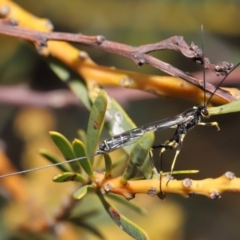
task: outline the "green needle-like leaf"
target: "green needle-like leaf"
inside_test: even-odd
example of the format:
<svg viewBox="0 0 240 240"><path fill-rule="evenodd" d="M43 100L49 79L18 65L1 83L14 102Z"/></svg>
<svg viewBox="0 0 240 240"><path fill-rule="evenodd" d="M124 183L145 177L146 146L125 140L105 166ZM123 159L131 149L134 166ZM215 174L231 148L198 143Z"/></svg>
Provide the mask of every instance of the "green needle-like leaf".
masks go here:
<svg viewBox="0 0 240 240"><path fill-rule="evenodd" d="M77 131L78 137L82 142L85 146L87 142L87 136L84 130L81 129Z"/></svg>
<svg viewBox="0 0 240 240"><path fill-rule="evenodd" d="M145 161L150 161L147 159L149 155L149 151L153 144L154 138L153 133L151 132L147 132L149 133L144 134L134 146L132 149L132 151L129 157L129 161L127 166L122 176L121 181L124 185L129 179L131 179L137 176L141 170L143 165Z"/></svg>
<svg viewBox="0 0 240 240"><path fill-rule="evenodd" d="M144 215L145 215L149 212L147 210L139 206L134 202L132 201L127 201L124 197L114 194L110 193L106 195L106 199L107 198L111 199L123 205L124 206L129 208L137 213Z"/></svg>
<svg viewBox="0 0 240 240"><path fill-rule="evenodd" d="M77 173L71 172L66 172L59 174L54 177L53 180L55 182L66 182L70 181L85 182L86 180L82 175Z"/></svg>
<svg viewBox="0 0 240 240"><path fill-rule="evenodd" d="M77 139L75 139L72 144L74 152L77 158L80 157L86 156L86 151L85 147L81 141ZM79 160L79 162L82 167L92 180L94 177L94 175L91 163L90 162L89 158L87 158Z"/></svg>
<svg viewBox="0 0 240 240"><path fill-rule="evenodd" d="M109 155L110 154L104 154L105 166L105 177L106 179L110 177L111 177L112 165L112 161Z"/></svg>
<svg viewBox="0 0 240 240"><path fill-rule="evenodd" d="M114 119L111 121L107 121L106 125L110 133L110 135L115 135L131 129L135 128L136 126L126 113L122 107L113 99L111 99L110 106L108 113L109 118ZM146 163L142 166L143 170L143 173L146 178L151 178L152 174L152 168L149 155L148 157L147 155L145 162ZM127 154L130 154L134 145L130 144L123 147ZM140 141L138 141L139 145Z"/></svg>
<svg viewBox="0 0 240 240"><path fill-rule="evenodd" d="M235 112L239 112L240 110L240 100L238 100L227 104L216 107L212 107L208 109L209 114L212 115L217 115L231 113Z"/></svg>
<svg viewBox="0 0 240 240"><path fill-rule="evenodd" d="M86 185L80 188L75 192L74 191L73 197L78 200L79 200L84 197L87 193L88 190L92 190L93 188L93 186L91 185Z"/></svg>
<svg viewBox="0 0 240 240"><path fill-rule="evenodd" d="M91 233L97 237L102 240L105 240L106 239L103 235L96 227L96 225L91 225L93 224L88 223L82 219L80 218L71 218L67 221L69 221L77 226L79 226L87 230Z"/></svg>
<svg viewBox="0 0 240 240"><path fill-rule="evenodd" d="M101 91L96 99L93 104L90 114L89 123L88 121L87 137L88 141L87 142L87 151L88 155L93 155L95 152L96 148L98 144L98 140L104 123L105 114L107 107L107 94L103 91Z"/></svg>
<svg viewBox="0 0 240 240"><path fill-rule="evenodd" d="M54 164L57 163L62 162L62 160L56 156L44 149L40 149L39 151L41 155L47 159L52 163ZM66 166L62 165L58 165L55 167L58 167L61 171L66 172L70 171L69 170Z"/></svg>
<svg viewBox="0 0 240 240"><path fill-rule="evenodd" d="M76 158L76 157L72 148L72 146L70 142L68 141L66 137L61 134L57 132L51 131L50 134L51 137L54 142L61 152L67 161L68 160L72 159ZM71 168L74 172L80 172L80 166L78 162L76 161L69 163L69 164Z"/></svg>
<svg viewBox="0 0 240 240"><path fill-rule="evenodd" d="M106 126L111 136L116 135L128 130L135 128L136 126L126 113L122 107L113 99L111 97L110 108L108 111L108 116L113 120L111 121L106 122ZM126 152L126 153L130 154L131 150L133 145L130 144L123 147L123 148Z"/></svg>
<svg viewBox="0 0 240 240"><path fill-rule="evenodd" d="M82 102L87 109L89 109L91 108L91 104L88 95L88 91L85 84L81 81L80 77L75 73L61 63L55 60L56 59L49 58L49 65L52 70L59 78L59 79L68 84L69 87L77 98Z"/></svg>
<svg viewBox="0 0 240 240"><path fill-rule="evenodd" d="M124 231L135 239L141 240L145 240L149 239L145 231L122 214L114 207L109 204L101 193L99 191L98 195L105 209L109 215L118 226Z"/></svg>

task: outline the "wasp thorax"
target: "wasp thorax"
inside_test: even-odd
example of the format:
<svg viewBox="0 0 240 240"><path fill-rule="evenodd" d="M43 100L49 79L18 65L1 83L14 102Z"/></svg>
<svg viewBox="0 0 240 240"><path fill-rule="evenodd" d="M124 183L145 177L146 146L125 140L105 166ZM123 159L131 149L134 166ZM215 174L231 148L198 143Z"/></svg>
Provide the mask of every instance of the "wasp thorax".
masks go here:
<svg viewBox="0 0 240 240"><path fill-rule="evenodd" d="M108 148L105 142L106 141L102 142L99 146L99 151L103 152L107 152L108 150Z"/></svg>

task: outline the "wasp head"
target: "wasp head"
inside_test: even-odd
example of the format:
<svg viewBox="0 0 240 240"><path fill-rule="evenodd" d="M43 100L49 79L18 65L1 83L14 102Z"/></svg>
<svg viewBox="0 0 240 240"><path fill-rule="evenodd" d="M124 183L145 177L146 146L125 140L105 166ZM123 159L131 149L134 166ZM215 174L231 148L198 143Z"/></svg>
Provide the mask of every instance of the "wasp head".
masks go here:
<svg viewBox="0 0 240 240"><path fill-rule="evenodd" d="M200 111L201 116L205 118L209 118L210 116L206 106L199 106L198 109L199 113Z"/></svg>

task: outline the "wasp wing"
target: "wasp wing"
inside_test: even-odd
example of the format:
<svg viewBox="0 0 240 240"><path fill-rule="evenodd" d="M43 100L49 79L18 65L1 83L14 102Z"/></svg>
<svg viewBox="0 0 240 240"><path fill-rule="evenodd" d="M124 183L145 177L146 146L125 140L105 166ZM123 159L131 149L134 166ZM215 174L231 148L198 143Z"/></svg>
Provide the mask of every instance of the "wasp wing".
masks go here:
<svg viewBox="0 0 240 240"><path fill-rule="evenodd" d="M163 130L169 128L177 127L177 125L182 123L185 119L183 115L181 114L174 117L161 120L132 129L116 135L108 139L104 140L102 144L100 144L98 152L110 152L115 150L121 147L131 144L136 141L147 132L154 132Z"/></svg>
<svg viewBox="0 0 240 240"><path fill-rule="evenodd" d="M169 128L174 128L178 125L185 121L184 115L180 114L174 117L168 118L161 120L159 120L155 122L148 124L142 126L138 128L131 130L133 131L137 129L141 129L145 132L144 133L151 131L153 132L157 131L160 131Z"/></svg>

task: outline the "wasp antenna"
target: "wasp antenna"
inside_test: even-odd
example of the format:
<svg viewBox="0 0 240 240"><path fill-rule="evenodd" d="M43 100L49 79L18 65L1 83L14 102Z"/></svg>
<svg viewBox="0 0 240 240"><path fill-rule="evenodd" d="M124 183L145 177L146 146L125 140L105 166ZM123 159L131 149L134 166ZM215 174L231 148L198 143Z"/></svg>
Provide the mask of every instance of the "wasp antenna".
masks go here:
<svg viewBox="0 0 240 240"><path fill-rule="evenodd" d="M49 168L54 166L58 166L66 163L70 163L75 161L82 160L87 158L91 158L99 154L101 153L99 153L98 152L93 155L80 157L78 158L67 160L63 162L60 162L39 167L34 168L21 171L7 174L3 175L0 175L0 178L3 178L12 176L26 173L35 171L44 169Z"/></svg>
<svg viewBox="0 0 240 240"><path fill-rule="evenodd" d="M202 47L201 45L202 49L202 57L203 73L203 81L204 97L204 106L207 106L206 101L206 91L205 89L206 85L205 70L205 59L203 58L205 58L204 54L205 56L204 51L204 39L203 32L204 28L203 27L203 23L201 26L201 41Z"/></svg>
<svg viewBox="0 0 240 240"><path fill-rule="evenodd" d="M240 65L240 62L238 62L229 72L220 82L217 86L213 93L212 94L209 98L206 105L207 106L218 89L219 89L221 85L230 74Z"/></svg>

